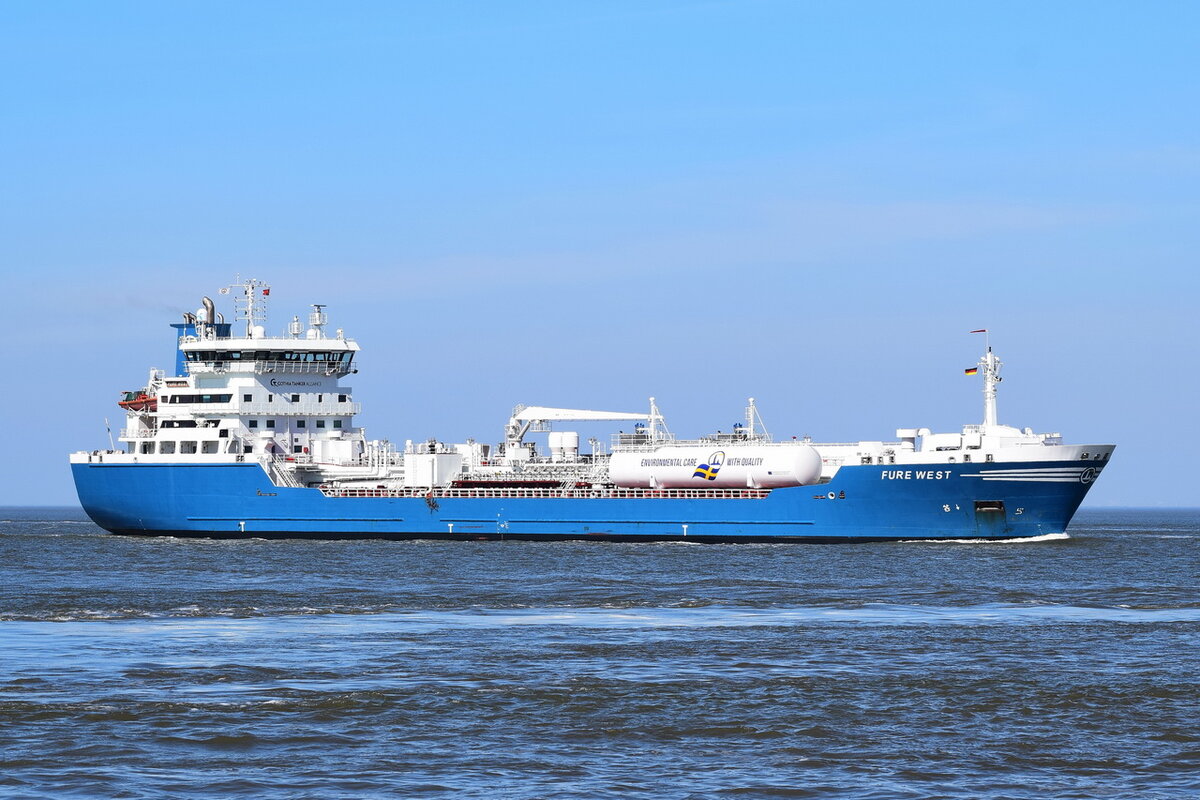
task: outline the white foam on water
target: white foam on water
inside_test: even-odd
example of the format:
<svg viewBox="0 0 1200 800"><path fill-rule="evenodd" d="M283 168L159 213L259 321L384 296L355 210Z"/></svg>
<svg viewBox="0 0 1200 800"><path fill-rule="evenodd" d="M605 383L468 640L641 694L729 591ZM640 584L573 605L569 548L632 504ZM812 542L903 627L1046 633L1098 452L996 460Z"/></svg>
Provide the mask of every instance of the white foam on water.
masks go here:
<svg viewBox="0 0 1200 800"><path fill-rule="evenodd" d="M960 539L923 539L903 540L899 543L914 544L961 544L984 545L1001 545L1035 543L1041 542L1067 540L1072 537L1067 533L1052 533L1029 537L998 539L982 539L978 538Z"/></svg>

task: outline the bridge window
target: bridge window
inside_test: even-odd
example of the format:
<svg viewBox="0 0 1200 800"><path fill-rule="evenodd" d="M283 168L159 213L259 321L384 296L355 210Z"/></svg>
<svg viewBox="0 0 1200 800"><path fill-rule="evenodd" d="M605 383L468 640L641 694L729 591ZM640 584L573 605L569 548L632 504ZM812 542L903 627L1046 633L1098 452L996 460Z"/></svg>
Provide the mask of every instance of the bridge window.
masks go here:
<svg viewBox="0 0 1200 800"><path fill-rule="evenodd" d="M159 443L159 454L174 454L176 450L176 443L173 441L163 441Z"/></svg>
<svg viewBox="0 0 1200 800"><path fill-rule="evenodd" d="M164 398L164 402L172 404L195 403L229 403L232 399L232 393L224 394L177 394L169 396L169 399Z"/></svg>
<svg viewBox="0 0 1200 800"><path fill-rule="evenodd" d="M253 429L258 427L258 419L252 419L247 421L247 427Z"/></svg>
<svg viewBox="0 0 1200 800"><path fill-rule="evenodd" d="M243 402L247 402L248 403L253 401L253 395L251 394L244 394L243 397Z"/></svg>
<svg viewBox="0 0 1200 800"><path fill-rule="evenodd" d="M292 394L291 397L291 402L296 403L300 402L300 395L298 394Z"/></svg>
<svg viewBox="0 0 1200 800"><path fill-rule="evenodd" d="M333 427L336 429L340 429L344 426L342 420L334 420L333 423Z"/></svg>
<svg viewBox="0 0 1200 800"><path fill-rule="evenodd" d="M297 419L296 426L298 428L305 428L306 426L306 421L302 419L298 420Z"/></svg>
<svg viewBox="0 0 1200 800"><path fill-rule="evenodd" d="M273 419L267 419L266 422L266 428L270 429L274 429L276 425L275 426L276 421Z"/></svg>
<svg viewBox="0 0 1200 800"><path fill-rule="evenodd" d="M197 451L197 441L181 441L179 447L179 452L182 454L195 454Z"/></svg>
<svg viewBox="0 0 1200 800"><path fill-rule="evenodd" d="M284 351L250 350L246 351L188 350L183 353L188 362L222 362L231 360L246 361L265 361L350 363L354 354L349 352L305 351Z"/></svg>
<svg viewBox="0 0 1200 800"><path fill-rule="evenodd" d="M326 428L326 421L322 419L318 419L315 423L316 428L321 429Z"/></svg>

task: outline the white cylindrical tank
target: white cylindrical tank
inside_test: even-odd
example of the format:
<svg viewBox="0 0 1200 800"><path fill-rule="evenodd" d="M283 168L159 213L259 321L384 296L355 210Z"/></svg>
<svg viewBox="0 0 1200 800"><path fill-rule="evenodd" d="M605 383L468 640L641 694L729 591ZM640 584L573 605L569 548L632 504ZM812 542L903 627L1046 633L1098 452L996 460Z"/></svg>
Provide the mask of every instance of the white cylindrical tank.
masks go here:
<svg viewBox="0 0 1200 800"><path fill-rule="evenodd" d="M759 445L718 445L668 446L642 452L617 452L612 455L609 467L611 480L619 487L679 488L779 488L812 484L820 479L822 463L819 453L808 444Z"/></svg>
<svg viewBox="0 0 1200 800"><path fill-rule="evenodd" d="M548 434L548 441L552 461L556 462L573 461L578 460L579 438L578 432L570 431L555 431Z"/></svg>

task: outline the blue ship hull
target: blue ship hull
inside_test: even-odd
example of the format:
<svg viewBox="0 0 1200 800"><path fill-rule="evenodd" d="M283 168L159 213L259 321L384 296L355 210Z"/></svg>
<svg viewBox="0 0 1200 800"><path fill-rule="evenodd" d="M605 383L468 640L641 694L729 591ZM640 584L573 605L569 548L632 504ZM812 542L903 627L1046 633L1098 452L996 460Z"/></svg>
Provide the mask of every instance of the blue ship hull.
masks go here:
<svg viewBox="0 0 1200 800"><path fill-rule="evenodd" d="M827 484L773 490L763 498L484 498L438 497L434 503L420 497L328 497L318 489L277 487L257 463L219 464L72 464L74 478L83 508L100 527L119 534L233 538L562 539L819 542L910 539L1019 538L1064 532L1099 470L1093 462L1055 461L973 464L844 466ZM1074 467L1077 479L1038 480L1036 471Z"/></svg>

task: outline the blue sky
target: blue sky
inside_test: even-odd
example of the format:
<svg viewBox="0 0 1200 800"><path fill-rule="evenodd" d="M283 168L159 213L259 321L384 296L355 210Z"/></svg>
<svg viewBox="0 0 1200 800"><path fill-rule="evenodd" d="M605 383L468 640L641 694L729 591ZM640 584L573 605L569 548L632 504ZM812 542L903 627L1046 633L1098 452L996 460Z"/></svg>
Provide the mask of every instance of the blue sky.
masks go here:
<svg viewBox="0 0 1200 800"><path fill-rule="evenodd" d="M640 409L655 394L676 434L692 435L731 425L752 394L773 432L835 441L890 438L899 425L952 429L981 417L978 381L961 376L980 351L968 329L988 327L1006 367L1000 421L1062 432L1070 442L1117 442L1117 456L1089 497L1089 505L1198 505L1189 449L1200 436L1195 419L1200 175L1199 5L1192 3L815 3L743 2L269 3L7 3L0 14L0 253L6 278L4 394L10 422L0 504L73 503L66 452L105 446L103 417L117 421L116 392L140 386L147 368L171 363L171 322L240 272L272 281L275 324L317 301L365 348L362 373L351 382L372 436L496 440L514 403Z"/></svg>

